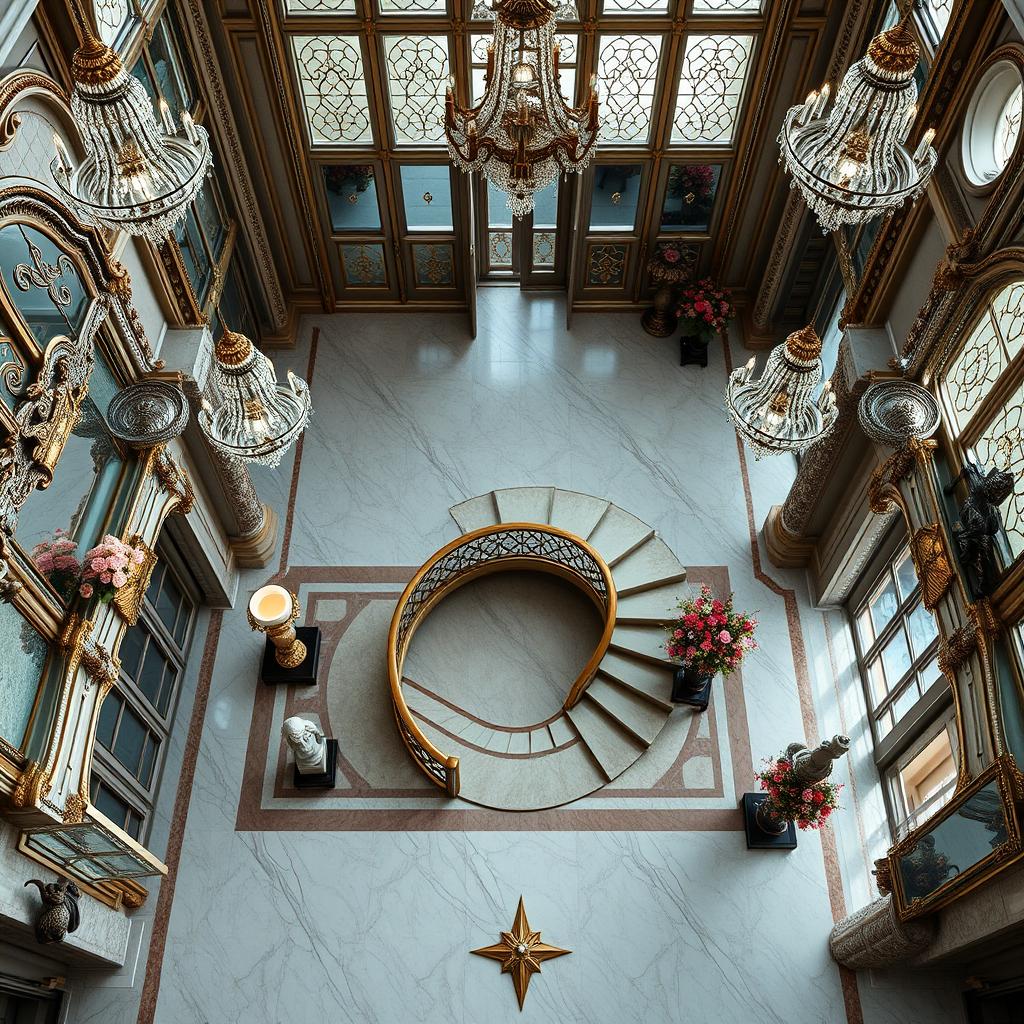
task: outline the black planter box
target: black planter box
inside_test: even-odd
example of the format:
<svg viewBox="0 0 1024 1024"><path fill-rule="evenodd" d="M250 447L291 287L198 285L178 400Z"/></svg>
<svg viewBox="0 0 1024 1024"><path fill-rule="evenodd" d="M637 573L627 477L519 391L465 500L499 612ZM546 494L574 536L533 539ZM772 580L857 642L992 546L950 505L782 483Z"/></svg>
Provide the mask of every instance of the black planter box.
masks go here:
<svg viewBox="0 0 1024 1024"><path fill-rule="evenodd" d="M275 648L269 638L266 641L261 670L261 678L264 683L270 685L288 684L305 685L314 685L317 681L321 642L321 633L318 627L301 626L296 628L297 638L306 645L307 653L303 662L293 669L282 668L276 661Z"/></svg>

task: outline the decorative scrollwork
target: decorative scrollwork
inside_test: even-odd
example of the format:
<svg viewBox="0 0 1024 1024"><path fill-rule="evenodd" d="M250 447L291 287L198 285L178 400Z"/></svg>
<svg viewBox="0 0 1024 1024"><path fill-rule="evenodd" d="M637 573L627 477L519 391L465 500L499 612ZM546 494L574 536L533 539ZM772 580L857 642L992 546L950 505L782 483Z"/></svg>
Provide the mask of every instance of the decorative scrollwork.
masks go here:
<svg viewBox="0 0 1024 1024"><path fill-rule="evenodd" d="M351 286L378 287L386 285L386 273L383 246L378 243L355 243L340 245L346 283Z"/></svg>
<svg viewBox="0 0 1024 1024"><path fill-rule="evenodd" d="M413 244L412 248L415 267L417 285L438 287L452 285L454 281L454 271L452 259L452 246L442 242L441 244Z"/></svg>
<svg viewBox="0 0 1024 1024"><path fill-rule="evenodd" d="M12 275L15 285L21 290L26 292L35 287L45 291L52 302L62 314L69 328L71 325L64 311L72 302L72 293L66 282L60 281L64 274L75 275L74 263L66 253L60 252L55 265L46 262L39 247L29 239L23 228L19 224L19 228L29 250L32 266L21 262L15 266Z"/></svg>
<svg viewBox="0 0 1024 1024"><path fill-rule="evenodd" d="M753 44L753 37L749 35L692 35L687 38L672 131L672 141L686 143L728 143L732 141Z"/></svg>
<svg viewBox="0 0 1024 1024"><path fill-rule="evenodd" d="M646 143L650 133L650 121L658 73L661 44L661 36L618 35L602 38L598 62L598 78L606 87L603 99L602 136L604 141L615 143Z"/></svg>
<svg viewBox="0 0 1024 1024"><path fill-rule="evenodd" d="M625 269L626 247L618 244L599 244L590 247L588 255L588 272L587 279L589 285L618 286L623 285Z"/></svg>
<svg viewBox="0 0 1024 1024"><path fill-rule="evenodd" d="M291 40L299 77L304 108L313 144L336 143L358 143L371 141L372 135L366 87L358 36L324 35L320 36L292 36Z"/></svg>
<svg viewBox="0 0 1024 1024"><path fill-rule="evenodd" d="M406 143L444 141L443 113L444 91L448 73L447 43L445 37L413 36L386 37L386 59L392 119L396 141Z"/></svg>

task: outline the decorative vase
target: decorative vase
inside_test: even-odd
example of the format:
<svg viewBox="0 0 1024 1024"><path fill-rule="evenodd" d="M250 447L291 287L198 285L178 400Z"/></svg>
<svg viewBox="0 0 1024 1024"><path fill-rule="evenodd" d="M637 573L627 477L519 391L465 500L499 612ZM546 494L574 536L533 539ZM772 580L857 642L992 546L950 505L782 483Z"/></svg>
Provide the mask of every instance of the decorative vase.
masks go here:
<svg viewBox="0 0 1024 1024"><path fill-rule="evenodd" d="M787 819L781 817L776 813L774 805L770 797L765 797L756 808L755 819L758 827L768 835L773 836L780 836L786 833L790 823Z"/></svg>
<svg viewBox="0 0 1024 1024"><path fill-rule="evenodd" d="M696 708L700 711L705 711L709 704L711 687L713 676L702 673L685 665L681 665L676 669L673 681L671 699L673 703L686 704Z"/></svg>
<svg viewBox="0 0 1024 1024"><path fill-rule="evenodd" d="M706 369L708 361L708 351L710 340L706 335L696 334L688 334L684 332L680 338L680 366L691 365L698 365Z"/></svg>
<svg viewBox="0 0 1024 1024"><path fill-rule="evenodd" d="M653 297L653 306L643 313L641 319L642 326L647 334L657 337L669 337L675 330L679 321L672 311L673 301L673 287L668 281L662 281Z"/></svg>

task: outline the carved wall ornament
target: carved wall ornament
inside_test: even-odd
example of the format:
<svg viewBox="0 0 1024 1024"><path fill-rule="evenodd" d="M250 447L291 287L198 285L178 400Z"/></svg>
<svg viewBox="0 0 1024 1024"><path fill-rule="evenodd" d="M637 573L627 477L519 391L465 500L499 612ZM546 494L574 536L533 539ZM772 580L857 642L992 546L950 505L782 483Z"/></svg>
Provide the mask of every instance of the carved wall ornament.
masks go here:
<svg viewBox="0 0 1024 1024"><path fill-rule="evenodd" d="M922 590L922 601L926 609L933 612L953 581L955 573L945 542L941 526L936 523L919 527L913 534L910 543L910 549Z"/></svg>
<svg viewBox="0 0 1024 1024"><path fill-rule="evenodd" d="M30 879L24 885L34 885L38 887L43 906L42 912L35 923L36 942L46 944L61 942L67 934L76 931L80 923L78 903L80 891L74 883L64 878L52 883L44 883L38 879Z"/></svg>
<svg viewBox="0 0 1024 1024"><path fill-rule="evenodd" d="M194 503L194 493L187 472L172 458L163 445L153 448L153 471L165 491L178 496L179 500L173 511L184 516L191 511Z"/></svg>
<svg viewBox="0 0 1024 1024"><path fill-rule="evenodd" d="M858 416L861 428L870 439L895 449L905 444L910 438L923 439L935 434L940 422L940 414L937 402L928 390L908 380L893 379L880 381L869 386L862 396L858 405Z"/></svg>
<svg viewBox="0 0 1024 1024"><path fill-rule="evenodd" d="M848 916L834 926L829 938L829 947L832 957L841 965L854 970L885 967L906 962L926 949L934 937L936 926L933 918L911 922L902 922L897 915L891 894L886 895Z"/></svg>
<svg viewBox="0 0 1024 1024"><path fill-rule="evenodd" d="M77 792L73 792L67 797L63 814L63 820L65 824L81 824L84 820L87 807L87 801Z"/></svg>
<svg viewBox="0 0 1024 1024"><path fill-rule="evenodd" d="M129 546L144 551L144 559L142 563L131 565L128 583L116 591L112 604L131 627L137 623L153 571L158 561L158 556L145 542L140 535L134 534L124 540Z"/></svg>
<svg viewBox="0 0 1024 1024"><path fill-rule="evenodd" d="M110 403L107 419L111 433L134 449L141 450L165 443L181 435L187 426L189 414L188 402L181 388L168 381L151 379L139 381L119 391Z"/></svg>
<svg viewBox="0 0 1024 1024"><path fill-rule="evenodd" d="M948 676L952 676L978 648L978 634L976 628L965 624L956 630L948 637L943 637L940 641L938 664L941 671Z"/></svg>

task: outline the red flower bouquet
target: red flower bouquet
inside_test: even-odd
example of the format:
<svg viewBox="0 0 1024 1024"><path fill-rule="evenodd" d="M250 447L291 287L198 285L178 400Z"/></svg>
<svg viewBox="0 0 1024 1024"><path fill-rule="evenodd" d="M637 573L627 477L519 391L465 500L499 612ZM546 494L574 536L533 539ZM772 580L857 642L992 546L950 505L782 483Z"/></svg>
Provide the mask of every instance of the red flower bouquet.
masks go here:
<svg viewBox="0 0 1024 1024"><path fill-rule="evenodd" d="M51 537L33 546L31 557L36 567L60 595L66 599L70 598L77 587L81 566L76 555L77 543L71 539L64 530L57 528Z"/></svg>
<svg viewBox="0 0 1024 1024"><path fill-rule="evenodd" d="M680 298L677 310L677 316L682 323L683 333L698 336L705 345L710 342L715 335L721 333L736 313L728 290L719 287L709 279L703 279L694 285L684 289Z"/></svg>
<svg viewBox="0 0 1024 1024"><path fill-rule="evenodd" d="M758 646L753 636L758 620L745 613L734 611L732 594L724 601L716 599L707 585L703 585L699 596L678 602L678 617L667 625L668 635L663 647L670 658L702 676L712 676L719 672L726 676L739 666L744 656Z"/></svg>
<svg viewBox="0 0 1024 1024"><path fill-rule="evenodd" d="M796 777L793 764L781 754L778 758L765 760L763 769L754 774L763 791L768 793L770 807L765 809L769 816L794 822L802 830L823 828L834 811L838 809L838 797L843 785L826 779L808 784Z"/></svg>

